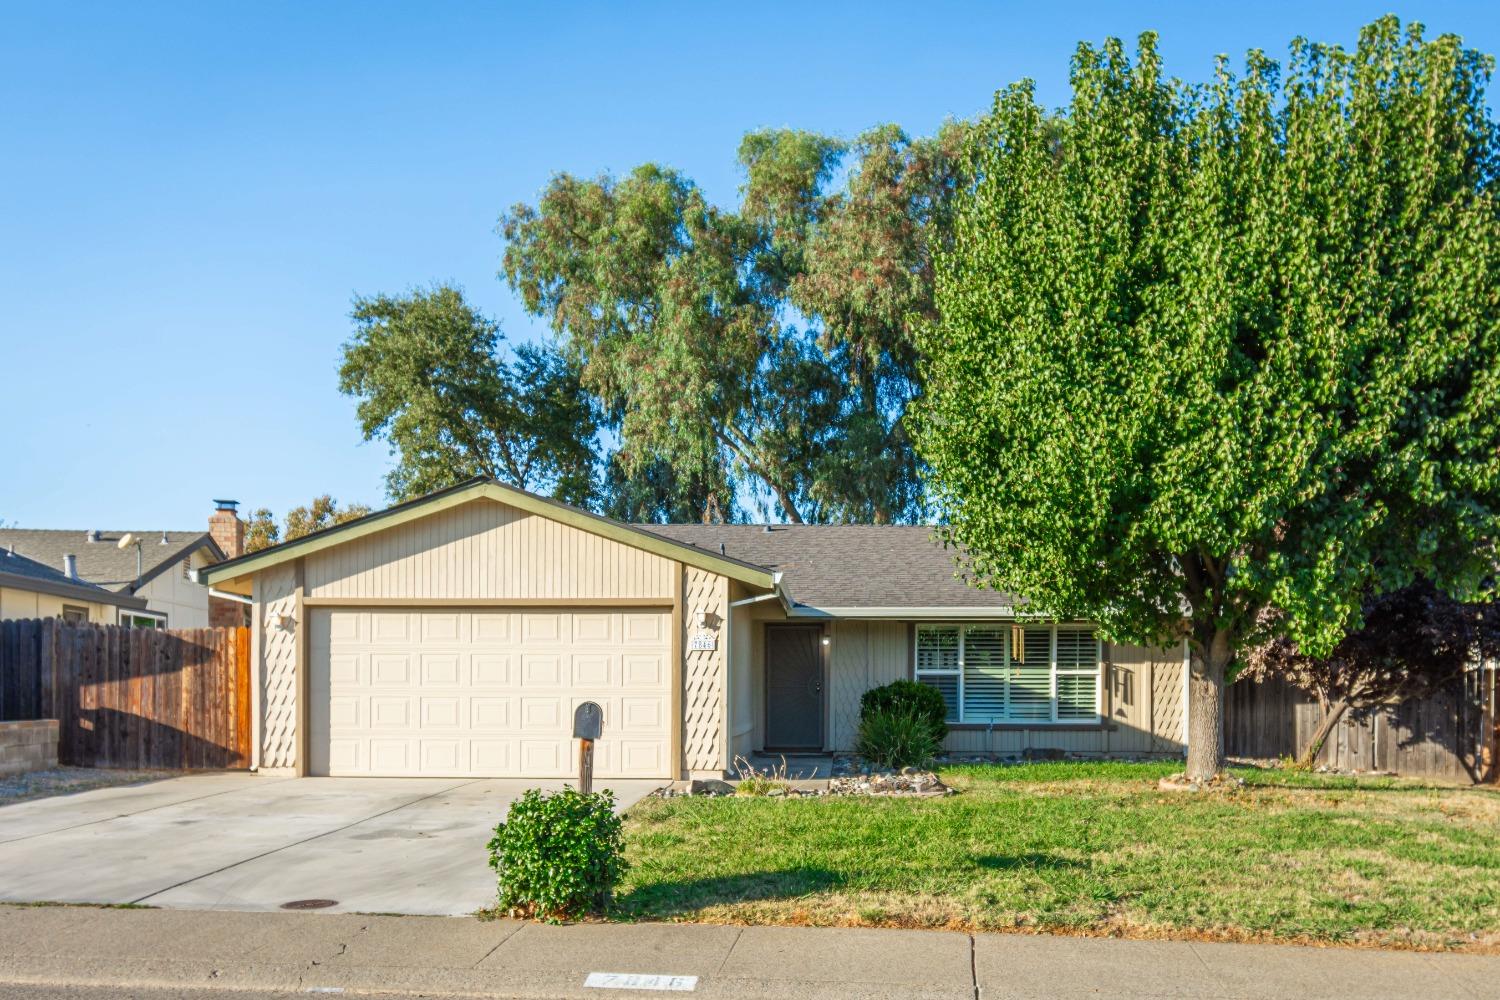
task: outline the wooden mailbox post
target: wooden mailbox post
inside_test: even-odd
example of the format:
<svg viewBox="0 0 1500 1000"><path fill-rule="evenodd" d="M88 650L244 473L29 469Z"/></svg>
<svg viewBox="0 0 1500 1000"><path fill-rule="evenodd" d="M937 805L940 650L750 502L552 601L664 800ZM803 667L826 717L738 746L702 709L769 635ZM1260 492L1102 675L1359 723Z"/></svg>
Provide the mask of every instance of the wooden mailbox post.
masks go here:
<svg viewBox="0 0 1500 1000"><path fill-rule="evenodd" d="M573 736L580 740L579 791L584 794L590 794L592 789L594 741L601 737L602 729L602 709L597 703L586 701L578 705L574 713Z"/></svg>

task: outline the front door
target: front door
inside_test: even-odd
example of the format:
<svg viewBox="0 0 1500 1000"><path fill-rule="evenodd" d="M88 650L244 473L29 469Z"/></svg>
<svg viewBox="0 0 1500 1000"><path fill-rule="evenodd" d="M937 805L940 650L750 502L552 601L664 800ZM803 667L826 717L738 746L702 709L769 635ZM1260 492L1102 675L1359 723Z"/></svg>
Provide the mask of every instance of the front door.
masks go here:
<svg viewBox="0 0 1500 1000"><path fill-rule="evenodd" d="M766 630L766 750L821 750L823 746L823 722L824 716L821 626L793 625L767 625Z"/></svg>

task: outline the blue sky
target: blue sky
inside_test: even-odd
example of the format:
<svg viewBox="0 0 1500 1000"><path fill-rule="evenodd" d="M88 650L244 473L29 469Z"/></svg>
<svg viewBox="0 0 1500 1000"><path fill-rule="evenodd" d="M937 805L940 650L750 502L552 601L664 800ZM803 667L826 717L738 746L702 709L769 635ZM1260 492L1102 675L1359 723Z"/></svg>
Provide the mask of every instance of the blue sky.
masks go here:
<svg viewBox="0 0 1500 1000"><path fill-rule="evenodd" d="M622 172L647 159L680 167L723 203L736 198L735 146L746 130L784 125L849 135L890 120L917 134L984 110L997 87L1030 76L1046 104L1066 103L1068 59L1077 41L1157 29L1170 73L1201 80L1217 54L1261 47L1279 56L1294 35L1353 44L1359 26L1390 9L1491 53L1500 52L1500 5L1489 3L1298 2L1294 3L632 4L0 3L0 436L0 519L25 527L195 527L223 495L280 512L325 491L343 500L382 504L386 446L361 442L350 401L337 392L336 373L351 297L451 279L515 339L544 335L495 277L502 248L494 221L512 203L532 200L552 172Z"/></svg>

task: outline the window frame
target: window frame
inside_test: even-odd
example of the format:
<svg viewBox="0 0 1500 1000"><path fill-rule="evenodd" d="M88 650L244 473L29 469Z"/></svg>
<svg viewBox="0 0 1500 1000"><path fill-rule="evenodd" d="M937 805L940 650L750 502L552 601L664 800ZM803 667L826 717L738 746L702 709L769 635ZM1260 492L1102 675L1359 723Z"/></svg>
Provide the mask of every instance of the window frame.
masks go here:
<svg viewBox="0 0 1500 1000"><path fill-rule="evenodd" d="M61 618L67 625L90 624L90 612L87 606L74 605L64 603L61 607ZM70 614L81 616L81 620L77 621L69 619Z"/></svg>
<svg viewBox="0 0 1500 1000"><path fill-rule="evenodd" d="M911 679L921 682L924 677L957 677L957 719L947 721L950 726L978 728L995 727L1020 728L1053 727L1098 727L1106 722L1104 700L1106 666L1102 641L1095 626L1085 622L1029 623L1017 620L994 621L935 621L914 623ZM970 628L1003 630L1006 717L969 720L966 716L965 679L966 670L965 636ZM1010 674L1012 649L1010 629L1013 625L1027 629L1048 628L1050 717L1046 719L1026 719L1011 716ZM1079 718L1059 718L1058 681L1060 676L1090 676L1095 678L1093 715ZM1086 630L1092 633L1095 651L1093 668L1060 668L1058 664L1058 629ZM921 669L922 633L936 630L957 631L957 666L951 669Z"/></svg>
<svg viewBox="0 0 1500 1000"><path fill-rule="evenodd" d="M128 628L143 628L166 629L168 625L168 617L166 613L144 610L128 610L122 609L119 614L118 624ZM134 623L136 618L145 618L154 620L156 624L148 626Z"/></svg>

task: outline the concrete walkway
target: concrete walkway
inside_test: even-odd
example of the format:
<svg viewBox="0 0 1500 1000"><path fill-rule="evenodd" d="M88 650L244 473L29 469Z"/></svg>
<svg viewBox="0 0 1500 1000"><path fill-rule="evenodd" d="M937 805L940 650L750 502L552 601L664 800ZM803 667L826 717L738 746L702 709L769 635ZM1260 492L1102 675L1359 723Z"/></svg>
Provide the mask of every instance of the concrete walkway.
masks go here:
<svg viewBox="0 0 1500 1000"><path fill-rule="evenodd" d="M671 924L550 926L527 922L383 916L0 906L0 996L35 987L88 987L130 990L383 993L433 996L596 997L647 995L585 987L590 972L697 976L694 995L728 998L943 998L1207 997L1218 998L1285 997L1336 1000L1364 997L1469 1000L1500 995L1500 957L1355 950L859 929L750 928Z"/></svg>
<svg viewBox="0 0 1500 1000"><path fill-rule="evenodd" d="M0 901L122 903L201 909L274 910L289 901L313 898L335 900L334 911L466 915L493 902L496 887L484 847L512 801L530 786L559 787L563 783L492 779L273 778L240 772L203 774L32 800L0 807ZM623 809L662 783L652 781L610 781Z"/></svg>

